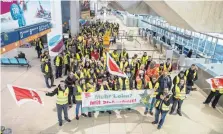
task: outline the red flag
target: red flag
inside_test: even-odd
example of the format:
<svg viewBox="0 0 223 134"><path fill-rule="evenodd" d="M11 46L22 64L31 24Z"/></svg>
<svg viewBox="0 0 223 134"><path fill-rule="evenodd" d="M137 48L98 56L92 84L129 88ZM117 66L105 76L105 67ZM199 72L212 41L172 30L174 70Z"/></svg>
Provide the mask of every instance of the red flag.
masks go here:
<svg viewBox="0 0 223 134"><path fill-rule="evenodd" d="M218 88L223 88L223 76L218 77L212 78L205 80L210 84L211 88L215 89Z"/></svg>
<svg viewBox="0 0 223 134"><path fill-rule="evenodd" d="M122 77L127 77L127 76L124 72L123 73L119 67L110 55L111 54L107 53L107 67L110 74L115 75Z"/></svg>
<svg viewBox="0 0 223 134"><path fill-rule="evenodd" d="M25 88L16 86L8 85L8 87L10 91L10 92L18 105L25 104L23 103L31 101L36 102L42 105L43 105L43 103L40 97L36 91L34 90L36 89Z"/></svg>

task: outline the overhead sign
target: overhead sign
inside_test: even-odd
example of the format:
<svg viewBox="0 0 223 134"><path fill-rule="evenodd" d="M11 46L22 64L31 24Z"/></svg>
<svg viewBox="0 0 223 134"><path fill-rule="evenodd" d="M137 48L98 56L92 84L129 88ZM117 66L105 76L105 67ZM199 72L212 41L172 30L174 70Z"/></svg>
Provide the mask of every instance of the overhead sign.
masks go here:
<svg viewBox="0 0 223 134"><path fill-rule="evenodd" d="M6 46L4 45L10 44L19 40L19 35L18 31L14 31L6 33L1 33L1 47Z"/></svg>
<svg viewBox="0 0 223 134"><path fill-rule="evenodd" d="M35 34L39 33L39 27L37 26L33 26L31 27L25 28L20 30L19 32L20 38L20 40L28 37Z"/></svg>

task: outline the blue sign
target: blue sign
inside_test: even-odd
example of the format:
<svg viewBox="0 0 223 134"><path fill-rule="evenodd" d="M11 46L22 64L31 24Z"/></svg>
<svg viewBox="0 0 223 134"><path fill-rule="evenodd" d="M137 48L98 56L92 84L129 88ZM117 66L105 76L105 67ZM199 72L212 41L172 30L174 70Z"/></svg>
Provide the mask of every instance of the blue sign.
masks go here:
<svg viewBox="0 0 223 134"><path fill-rule="evenodd" d="M1 33L1 47L2 47L15 42L18 41L19 41L19 35L18 31L14 31L6 33Z"/></svg>
<svg viewBox="0 0 223 134"><path fill-rule="evenodd" d="M45 31L46 30L50 28L51 28L51 27L50 23L44 23L40 25L39 26L39 32Z"/></svg>
<svg viewBox="0 0 223 134"><path fill-rule="evenodd" d="M37 26L33 26L25 28L19 30L20 40L21 40L28 37L38 33L39 31L38 24Z"/></svg>

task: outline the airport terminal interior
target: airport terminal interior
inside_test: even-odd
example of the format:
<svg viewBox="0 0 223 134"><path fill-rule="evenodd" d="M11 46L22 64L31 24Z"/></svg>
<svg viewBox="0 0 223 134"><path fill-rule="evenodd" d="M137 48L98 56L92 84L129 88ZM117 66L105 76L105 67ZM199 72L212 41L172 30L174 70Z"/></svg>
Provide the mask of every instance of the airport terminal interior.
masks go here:
<svg viewBox="0 0 223 134"><path fill-rule="evenodd" d="M11 0L13 1L1 1L1 121L1 134L223 134L223 36L223 1L139 1L105 1L101 0L87 1L65 1L61 0L45 1ZM121 58L124 49L128 54L126 61L129 65L125 67L133 71L133 57L137 55L140 63L137 74L141 75L143 69L143 55L147 52L148 71L153 64L157 69L164 64L164 69L156 78L154 73L148 82L155 78L159 81L166 72L172 80L168 92L172 101L166 98L162 99L166 85L164 80L164 88L159 87L155 96L156 102L151 101L152 96L156 90L149 86L139 89L138 76L130 79L121 68L122 57L118 62L113 54L116 49ZM78 62L83 64L87 61L85 56L88 48L83 45L85 40L85 44L100 43L100 50L92 46L90 53L100 51L105 63L105 68L93 68L96 77L93 84L96 91L87 94L88 90L79 91L78 82L84 79L88 82L88 78L77 78L72 65L65 76L67 61L71 62L72 54L77 58L81 52L82 58ZM90 106L96 100L90 100L94 94L106 96L106 92L101 91L101 84L110 82L111 75L115 77L120 84L119 78L125 77L133 84L130 91L118 89L114 91L109 88L109 94L131 93L135 102L109 104L105 103L97 106L97 110ZM178 84L172 84L173 79L181 72L185 73L185 90L188 90L188 71L194 64L195 70L190 93L179 91L184 97L181 104L181 110L177 109L171 114L173 103L181 100L176 98L176 93L175 89ZM62 99L69 100L65 93L68 88L60 91L58 85L65 81L65 86L67 78L71 74L76 78L72 85L72 92L77 104L58 104ZM150 89L154 92L146 94L149 98L147 102L150 106L154 103L152 114L145 112L145 105L137 98L138 92ZM160 121L154 124L157 109L163 113L168 100L169 104L164 122L159 129ZM49 86L45 81L46 77L46 65L48 70L52 71L54 83ZM62 75L58 77L57 58L62 52ZM220 97L216 105L206 100L211 92L216 97ZM108 74L109 79L101 79L99 72L104 69ZM87 117L80 111L93 108L91 112L92 117ZM58 119L59 105L63 107L61 125ZM115 97L111 99L101 98L104 102L122 100ZM82 97L82 107L77 114L77 105ZM165 65L169 59L171 63L171 71ZM48 95L54 90L58 92L52 98ZM45 61L42 56L45 52L49 54ZM69 122L64 115L64 111L68 112ZM218 80L218 84L214 85L213 79ZM99 26L99 31L92 30ZM50 66L44 64L49 60ZM85 70L81 69L81 73L85 74ZM68 54L70 59L66 60ZM103 62L95 61L99 64ZM80 70L79 65L76 70Z"/></svg>

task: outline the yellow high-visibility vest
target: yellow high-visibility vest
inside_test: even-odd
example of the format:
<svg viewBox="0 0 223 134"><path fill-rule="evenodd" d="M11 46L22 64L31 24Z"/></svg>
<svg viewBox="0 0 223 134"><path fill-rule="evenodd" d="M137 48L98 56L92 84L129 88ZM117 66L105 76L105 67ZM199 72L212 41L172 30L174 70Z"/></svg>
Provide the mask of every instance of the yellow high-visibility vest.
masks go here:
<svg viewBox="0 0 223 134"><path fill-rule="evenodd" d="M180 92L180 87L179 89L178 85L175 85L175 94L174 98L182 100L184 100L186 96L186 88L184 85L184 87Z"/></svg>
<svg viewBox="0 0 223 134"><path fill-rule="evenodd" d="M56 66L60 66L60 57L58 55L56 58Z"/></svg>
<svg viewBox="0 0 223 134"><path fill-rule="evenodd" d="M176 83L174 84L178 84L180 81L180 80L179 76L176 76ZM184 78L185 83L187 78L185 75Z"/></svg>
<svg viewBox="0 0 223 134"><path fill-rule="evenodd" d="M165 63L164 66L164 71L168 71L168 73L170 69L171 71L172 64L170 63L168 67L168 69Z"/></svg>
<svg viewBox="0 0 223 134"><path fill-rule="evenodd" d="M92 86L90 83L87 83L87 87L90 87L90 90L89 88L87 92L95 92L95 88L93 84Z"/></svg>
<svg viewBox="0 0 223 134"><path fill-rule="evenodd" d="M163 103L162 104L161 110L164 111L169 111L169 106L168 106ZM157 100L156 103L155 107L157 108L159 106L160 102L160 100Z"/></svg>
<svg viewBox="0 0 223 134"><path fill-rule="evenodd" d="M128 62L123 63L125 62L120 62L120 68L123 72L128 65Z"/></svg>
<svg viewBox="0 0 223 134"><path fill-rule="evenodd" d="M186 72L186 78L188 76L189 70L189 68ZM196 76L197 72L195 71L193 75L194 75L194 79Z"/></svg>
<svg viewBox="0 0 223 134"><path fill-rule="evenodd" d="M130 83L129 78L125 78L125 88L126 90L130 90ZM123 79L121 78L119 78L120 90L122 90L123 84Z"/></svg>
<svg viewBox="0 0 223 134"><path fill-rule="evenodd" d="M45 66L45 73L48 73L49 71L49 67L47 63Z"/></svg>
<svg viewBox="0 0 223 134"><path fill-rule="evenodd" d="M116 53L112 53L112 57L116 62L119 61L119 54L118 53L114 54Z"/></svg>
<svg viewBox="0 0 223 134"><path fill-rule="evenodd" d="M74 73L75 78L79 80L80 78L84 78L84 74L81 72L79 77L76 72L75 75Z"/></svg>
<svg viewBox="0 0 223 134"><path fill-rule="evenodd" d="M68 64L68 58L69 54L66 54L64 57L64 64Z"/></svg>
<svg viewBox="0 0 223 134"><path fill-rule="evenodd" d="M159 82L156 82L154 86L154 88L152 83L153 82L149 81L149 89L154 89L154 93L150 96L152 97L156 97L157 93L158 94L157 90L159 87Z"/></svg>
<svg viewBox="0 0 223 134"><path fill-rule="evenodd" d="M77 86L77 92L75 96L75 98L77 101L81 101L82 100L82 96L81 93L82 95L82 90L80 86Z"/></svg>
<svg viewBox="0 0 223 134"><path fill-rule="evenodd" d="M69 88L66 88L65 91L58 90L60 89L58 88L57 100L57 104L62 105L69 103L68 102L68 100Z"/></svg>
<svg viewBox="0 0 223 134"><path fill-rule="evenodd" d="M148 56L142 56L141 61L142 64L146 65L148 60Z"/></svg>
<svg viewBox="0 0 223 134"><path fill-rule="evenodd" d="M79 53L76 53L76 58L79 62L81 58L80 57Z"/></svg>
<svg viewBox="0 0 223 134"><path fill-rule="evenodd" d="M214 92L216 92L217 89L221 95L222 93L223 95L223 88L216 89L212 88L211 90Z"/></svg>

